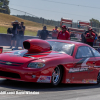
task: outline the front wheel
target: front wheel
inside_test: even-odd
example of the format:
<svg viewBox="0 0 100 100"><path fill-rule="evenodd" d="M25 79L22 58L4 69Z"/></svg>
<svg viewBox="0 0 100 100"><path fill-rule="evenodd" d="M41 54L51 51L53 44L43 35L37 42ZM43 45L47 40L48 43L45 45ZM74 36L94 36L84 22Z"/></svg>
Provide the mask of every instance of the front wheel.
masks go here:
<svg viewBox="0 0 100 100"><path fill-rule="evenodd" d="M52 74L52 84L55 86L59 85L61 81L62 77L63 72L62 74L62 68L58 66L54 69L54 70Z"/></svg>

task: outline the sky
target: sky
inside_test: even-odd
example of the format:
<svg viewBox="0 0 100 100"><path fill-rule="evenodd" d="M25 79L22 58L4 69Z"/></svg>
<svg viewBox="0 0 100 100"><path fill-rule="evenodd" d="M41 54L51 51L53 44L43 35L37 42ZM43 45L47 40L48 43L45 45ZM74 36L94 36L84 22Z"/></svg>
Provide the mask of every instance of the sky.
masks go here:
<svg viewBox="0 0 100 100"><path fill-rule="evenodd" d="M14 15L19 14L17 15L22 15L24 14L33 16L42 17L46 19L60 21L62 17L63 18L66 18L71 19L74 21L72 22L77 22L79 20L84 21L88 21L92 18L96 19L100 21L100 0L9 0L10 2L9 1L9 6L11 9L11 15L14 14ZM18 10L13 10L13 9L17 9Z"/></svg>

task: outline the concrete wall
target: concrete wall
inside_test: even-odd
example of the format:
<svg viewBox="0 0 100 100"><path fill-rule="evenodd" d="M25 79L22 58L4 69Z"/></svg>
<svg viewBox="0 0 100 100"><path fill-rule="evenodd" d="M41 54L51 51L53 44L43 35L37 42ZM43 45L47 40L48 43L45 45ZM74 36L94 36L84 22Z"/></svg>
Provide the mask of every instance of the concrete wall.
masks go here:
<svg viewBox="0 0 100 100"><path fill-rule="evenodd" d="M0 46L10 46L11 44L11 34L4 34L0 33ZM31 39L39 39L39 36L24 36L24 40ZM97 42L95 46L99 46L100 42ZM48 37L48 39L51 39L51 37ZM79 42L79 41L78 40L78 42Z"/></svg>
<svg viewBox="0 0 100 100"><path fill-rule="evenodd" d="M11 44L11 36L13 35L9 34L4 34L0 33L0 46L10 46ZM38 36L24 36L24 40L31 39L38 39L40 37ZM50 39L51 39L51 37L47 38Z"/></svg>

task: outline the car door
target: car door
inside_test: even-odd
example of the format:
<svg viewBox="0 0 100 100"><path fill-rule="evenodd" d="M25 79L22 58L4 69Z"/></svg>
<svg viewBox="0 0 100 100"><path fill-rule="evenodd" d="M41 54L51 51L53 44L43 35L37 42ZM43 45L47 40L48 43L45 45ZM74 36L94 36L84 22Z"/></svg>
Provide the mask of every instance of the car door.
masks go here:
<svg viewBox="0 0 100 100"><path fill-rule="evenodd" d="M95 57L96 61L95 66L94 67L99 69L96 70L100 70L99 67L100 69L100 53L96 50L92 48L91 49Z"/></svg>
<svg viewBox="0 0 100 100"><path fill-rule="evenodd" d="M80 46L78 47L77 48L77 49L74 61L74 66L71 70L70 68L70 72L72 72L72 79L73 83L89 83L89 80L90 82L93 78L94 80L94 76L90 74L93 74L94 73L94 69L95 61L96 61L92 51L91 51L90 47L86 46Z"/></svg>

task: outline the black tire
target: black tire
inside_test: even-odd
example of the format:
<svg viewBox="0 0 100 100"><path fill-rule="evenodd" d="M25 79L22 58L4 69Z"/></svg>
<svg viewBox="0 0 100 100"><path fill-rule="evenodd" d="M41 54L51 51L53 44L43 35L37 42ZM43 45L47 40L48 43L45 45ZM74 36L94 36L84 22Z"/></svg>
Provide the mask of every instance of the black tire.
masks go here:
<svg viewBox="0 0 100 100"><path fill-rule="evenodd" d="M99 84L100 82L100 73L98 73L97 80L97 84Z"/></svg>
<svg viewBox="0 0 100 100"><path fill-rule="evenodd" d="M52 74L52 80L51 81L53 86L56 86L60 84L62 79L63 73L63 68L58 66L54 69L54 70ZM57 74L58 74L58 75L57 76Z"/></svg>

